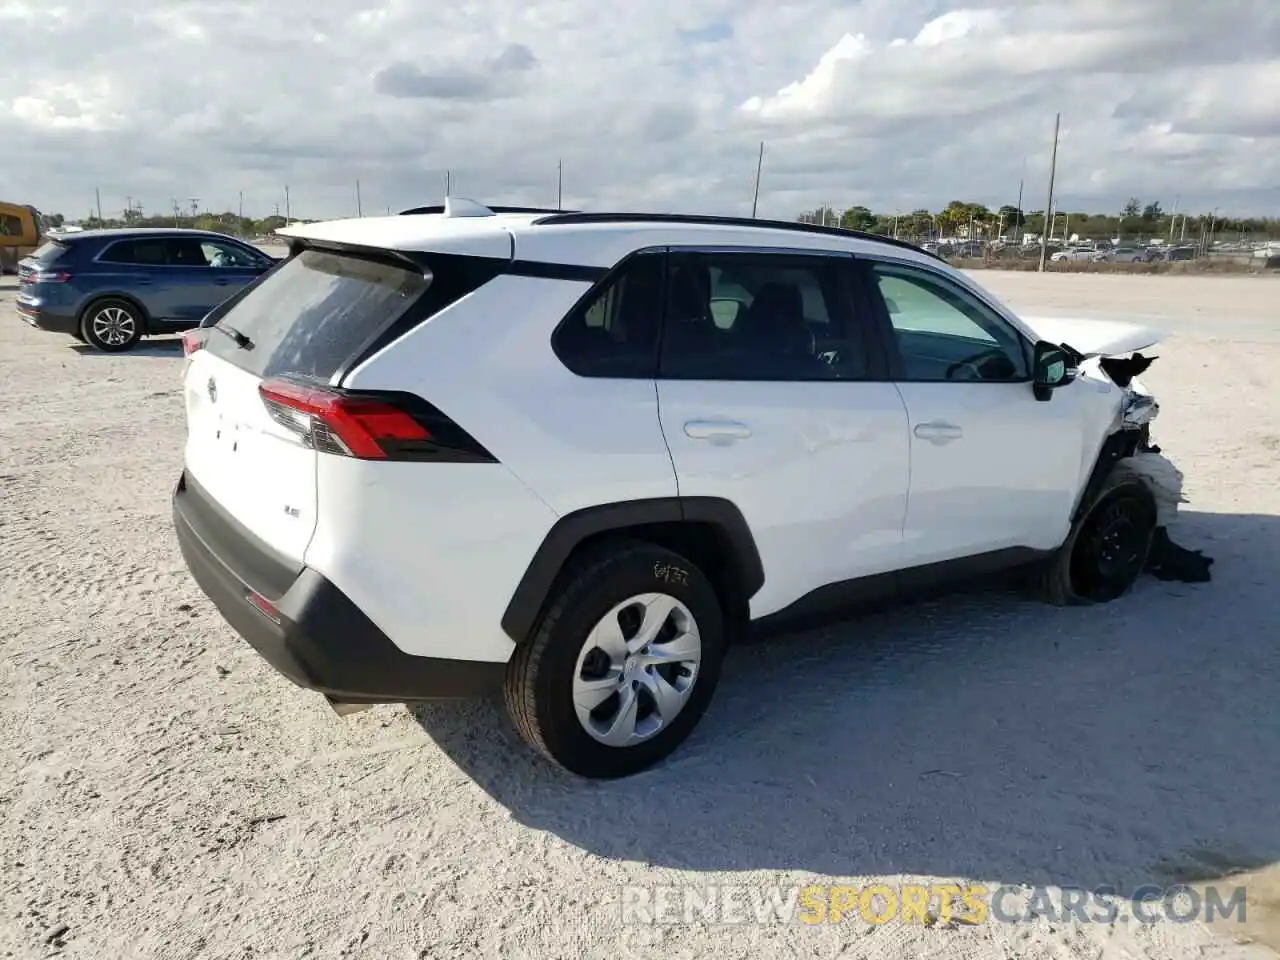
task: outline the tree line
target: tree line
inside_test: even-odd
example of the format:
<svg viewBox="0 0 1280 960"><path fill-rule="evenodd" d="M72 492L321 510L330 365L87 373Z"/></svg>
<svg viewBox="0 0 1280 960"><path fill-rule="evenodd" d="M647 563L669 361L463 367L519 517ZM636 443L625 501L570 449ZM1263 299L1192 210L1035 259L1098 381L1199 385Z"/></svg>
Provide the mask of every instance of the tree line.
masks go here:
<svg viewBox="0 0 1280 960"><path fill-rule="evenodd" d="M947 238L959 236L986 239L1045 233L1046 216L1043 210L1021 211L1013 204L992 209L982 204L955 200L937 213L923 208L901 213L878 213L859 205L840 210L827 206L799 214L799 222L822 224L886 236L914 238ZM1212 213L1198 215L1167 212L1159 200L1144 202L1132 196L1118 214L1056 210L1050 237L1069 237L1073 234L1097 240L1119 237L1130 239L1184 239L1191 243L1210 231L1216 238L1266 240L1280 238L1280 218L1260 217L1226 217Z"/></svg>
<svg viewBox="0 0 1280 960"><path fill-rule="evenodd" d="M232 212L220 213L207 212L190 215L143 216L137 208L123 211L120 217L98 217L95 212L79 219L79 225L85 229L121 228L126 227L178 227L208 230L241 237L250 237L267 235L286 225L286 218L274 215L261 219L240 216ZM46 228L58 229L66 224L66 218L61 213L43 214ZM304 222L293 217L290 222Z"/></svg>

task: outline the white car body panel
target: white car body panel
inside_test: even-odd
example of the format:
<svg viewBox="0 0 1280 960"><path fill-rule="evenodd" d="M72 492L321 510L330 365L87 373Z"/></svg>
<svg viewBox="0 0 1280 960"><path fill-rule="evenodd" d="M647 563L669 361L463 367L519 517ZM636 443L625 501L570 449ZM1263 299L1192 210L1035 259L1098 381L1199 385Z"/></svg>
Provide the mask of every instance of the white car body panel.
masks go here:
<svg viewBox="0 0 1280 960"><path fill-rule="evenodd" d="M403 652L426 657L506 662L515 644L501 629L501 615L556 516L502 464L440 464L371 462L320 454L316 493L323 508L305 562L340 588Z"/></svg>
<svg viewBox="0 0 1280 960"><path fill-rule="evenodd" d="M1047 317L1022 318L1027 330L1042 340L1057 344L1065 344L1086 356L1114 356L1128 354L1154 345L1164 340L1168 334L1154 328L1120 321Z"/></svg>
<svg viewBox="0 0 1280 960"><path fill-rule="evenodd" d="M1083 442L1080 394L1066 387L1049 403L1037 402L1026 383L950 383L898 383L911 423L911 482L904 538L906 563L913 566L1015 547L1052 549L1065 538L1076 489L1078 459Z"/></svg>
<svg viewBox="0 0 1280 960"><path fill-rule="evenodd" d="M591 286L584 282L502 276L440 313L352 371L346 385L356 389L393 388L413 392L428 399L465 427L558 515L602 503L676 496L676 480L659 421L655 381L578 377L563 366L550 347L550 335L557 322ZM501 328L490 322L493 317L508 318Z"/></svg>
<svg viewBox="0 0 1280 960"><path fill-rule="evenodd" d="M909 476L906 412L896 389L889 383L833 382L796 383L671 380L658 383L662 422L682 496L727 497L741 510L753 534L765 572L765 585L750 601L754 618L775 612L824 584L891 571L902 565L902 533Z"/></svg>
<svg viewBox="0 0 1280 960"><path fill-rule="evenodd" d="M287 431L270 417L257 390L261 379L201 349L191 357L183 380L188 430L185 454L187 471L229 514L277 552L293 561L302 561L317 518L316 479L317 452L299 445Z"/></svg>

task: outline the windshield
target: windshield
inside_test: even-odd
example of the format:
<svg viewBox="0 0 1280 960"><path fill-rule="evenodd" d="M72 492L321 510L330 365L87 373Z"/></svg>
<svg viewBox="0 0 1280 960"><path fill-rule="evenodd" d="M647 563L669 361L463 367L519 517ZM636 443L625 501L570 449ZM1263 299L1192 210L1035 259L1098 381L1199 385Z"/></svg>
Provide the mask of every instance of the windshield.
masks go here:
<svg viewBox="0 0 1280 960"><path fill-rule="evenodd" d="M253 287L215 325L234 333L233 337L212 336L206 345L211 353L261 377L289 375L327 380L373 336L398 319L428 288L432 278L407 266L403 267L346 254L307 249L284 263Z"/></svg>

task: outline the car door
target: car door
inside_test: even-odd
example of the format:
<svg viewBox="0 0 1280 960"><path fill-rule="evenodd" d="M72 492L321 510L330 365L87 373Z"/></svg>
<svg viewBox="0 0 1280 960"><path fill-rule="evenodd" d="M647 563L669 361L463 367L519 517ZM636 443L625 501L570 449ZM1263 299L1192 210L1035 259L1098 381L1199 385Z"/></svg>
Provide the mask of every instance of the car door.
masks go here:
<svg viewBox="0 0 1280 960"><path fill-rule="evenodd" d="M792 251L671 248L669 256L658 385L660 419L682 497L723 497L737 506L751 529L764 566L765 583L750 603L753 618L776 612L825 585L894 571L900 563L908 477L906 410L894 385L884 379L849 296L849 255Z"/></svg>
<svg viewBox="0 0 1280 960"><path fill-rule="evenodd" d="M167 241L170 286L175 308L173 319L183 324L195 324L215 306L235 291L229 288L226 275L214 269L205 255L202 238L196 235L171 237Z"/></svg>
<svg viewBox="0 0 1280 960"><path fill-rule="evenodd" d="M1086 437L1081 406L1070 388L1055 392L1053 402L1036 401L1030 375L1031 345L1008 319L967 285L930 266L891 260L859 259L859 271L875 302L895 382L907 409L910 432L910 486L904 533L904 561L911 566L1021 549L1052 549L1062 542L1068 530Z"/></svg>
<svg viewBox="0 0 1280 960"><path fill-rule="evenodd" d="M107 289L131 295L141 303L152 321L162 323L171 320L179 308L174 293L166 243L162 237L140 236L130 239L123 239L110 244L96 258L100 267L102 279Z"/></svg>

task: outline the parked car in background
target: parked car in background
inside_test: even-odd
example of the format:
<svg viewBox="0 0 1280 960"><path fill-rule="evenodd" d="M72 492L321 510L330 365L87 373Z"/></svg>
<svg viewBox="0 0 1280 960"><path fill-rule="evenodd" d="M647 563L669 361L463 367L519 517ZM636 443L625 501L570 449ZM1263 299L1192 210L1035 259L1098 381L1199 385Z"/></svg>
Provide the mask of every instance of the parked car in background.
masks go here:
<svg viewBox="0 0 1280 960"><path fill-rule="evenodd" d="M155 228L147 229L89 231L52 237L19 264L18 313L33 327L71 335L103 352L118 352L132 349L144 335L173 333L195 327L209 311L277 263L271 256L235 238L209 231Z"/></svg>
<svg viewBox="0 0 1280 960"><path fill-rule="evenodd" d="M1151 261L1158 261L1169 262L1194 260L1196 256L1196 248L1192 246L1177 246L1173 247L1164 247L1151 251Z"/></svg>
<svg viewBox="0 0 1280 960"><path fill-rule="evenodd" d="M1073 247L1060 250L1051 254L1049 259L1054 262L1066 262L1077 261L1086 262L1092 260L1097 255L1097 251L1091 247Z"/></svg>
<svg viewBox="0 0 1280 960"><path fill-rule="evenodd" d="M1146 250L1132 246L1117 246L1109 250L1100 251L1093 255L1092 261L1102 263L1138 263L1147 262L1150 258Z"/></svg>

